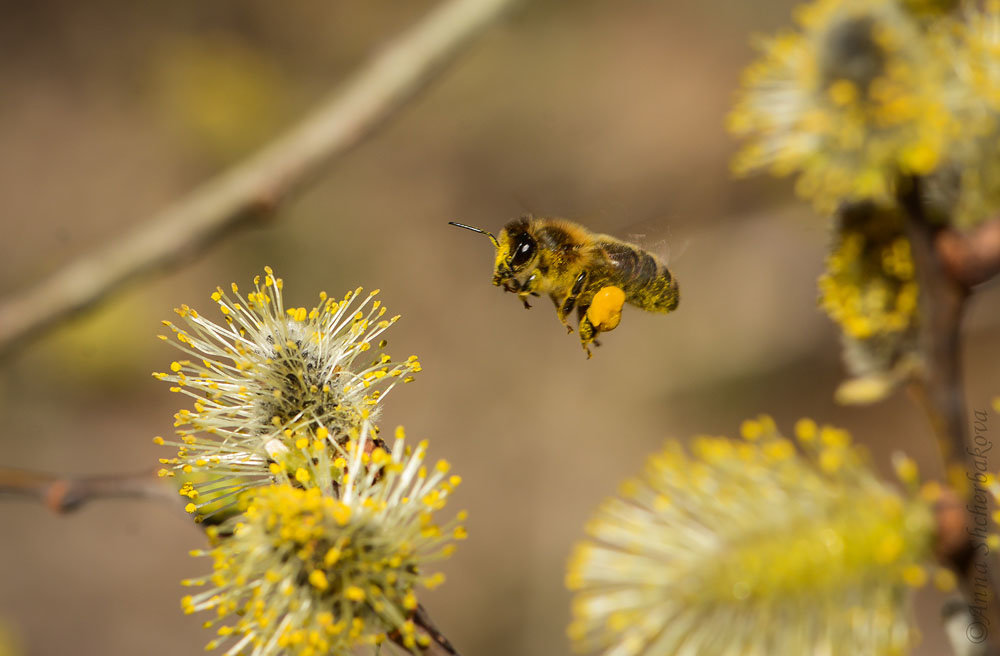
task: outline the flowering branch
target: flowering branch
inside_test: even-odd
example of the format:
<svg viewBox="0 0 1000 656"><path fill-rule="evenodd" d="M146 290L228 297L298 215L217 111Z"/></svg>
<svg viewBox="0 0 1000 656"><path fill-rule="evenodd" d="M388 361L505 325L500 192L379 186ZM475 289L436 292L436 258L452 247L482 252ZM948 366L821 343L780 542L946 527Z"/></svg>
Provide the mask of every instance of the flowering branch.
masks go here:
<svg viewBox="0 0 1000 656"><path fill-rule="evenodd" d="M424 20L389 44L310 115L248 159L212 179L135 229L132 233L64 267L31 288L0 303L0 358L69 317L89 308L129 282L164 268L189 254L206 249L234 229L270 216L281 202L316 179L320 171L361 142L437 76L457 54L517 1L512 0L451 0L434 9Z"/></svg>
<svg viewBox="0 0 1000 656"><path fill-rule="evenodd" d="M0 493L33 499L43 504L52 512L60 514L75 511L90 501L115 498L129 498L158 499L174 501L181 499L175 491L163 483L152 470L133 474L116 474L76 477L0 467Z"/></svg>
<svg viewBox="0 0 1000 656"><path fill-rule="evenodd" d="M825 214L840 207L835 238L820 285L824 309L842 328L844 362L852 378L836 391L841 402L868 403L881 400L900 383L909 380L929 415L954 496L940 506L937 557L960 577L964 596L962 613L947 615L956 654L1000 654L1000 637L994 627L1000 625L998 586L987 557L997 538L988 534L989 493L999 490L989 474L983 435L973 434L964 392L961 364L961 328L965 307L974 286L1000 273L999 162L995 145L1000 128L1000 72L995 55L1000 41L1000 5L993 3L937 3L921 4L891 0L818 0L798 8L799 31L766 41L763 57L747 71L743 92L729 120L732 131L752 138L736 164L741 171L764 169L797 176L796 190ZM952 635L953 617L966 622L965 631Z"/></svg>
<svg viewBox="0 0 1000 656"><path fill-rule="evenodd" d="M113 474L79 477L0 467L0 495L16 496L40 502L49 510L57 514L64 514L76 511L88 502L119 498L158 499L176 503L182 498L152 470L131 474ZM436 627L423 605L418 604L412 618L416 627L429 638L429 645L421 651L427 655L438 654L450 656L461 656L443 633ZM389 639L405 648L400 634L389 634ZM206 527L213 526L212 521L201 524Z"/></svg>

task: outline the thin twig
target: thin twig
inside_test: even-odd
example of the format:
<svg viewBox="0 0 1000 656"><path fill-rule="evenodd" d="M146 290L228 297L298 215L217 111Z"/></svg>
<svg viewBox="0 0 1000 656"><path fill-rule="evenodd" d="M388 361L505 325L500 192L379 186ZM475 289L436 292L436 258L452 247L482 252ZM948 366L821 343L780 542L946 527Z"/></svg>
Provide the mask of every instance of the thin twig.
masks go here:
<svg viewBox="0 0 1000 656"><path fill-rule="evenodd" d="M971 292L969 284L951 274L954 268L938 251L944 226L929 221L922 204L920 179L914 177L903 182L900 189L900 205L906 214L905 229L910 244L920 295L920 336L925 368L915 387L930 418L950 480L954 484L965 479L966 472L976 472L971 454L973 449L965 400L961 363L961 324L966 303ZM985 614L986 624L993 629L985 638L984 653L1000 655L1000 586L987 549L977 549L964 530L966 540L953 541L951 548L939 548L939 554L958 574L963 597L970 608ZM962 504L952 509L950 524L966 528L975 526L968 505ZM982 588L988 590L992 598L983 605L979 592Z"/></svg>
<svg viewBox="0 0 1000 656"><path fill-rule="evenodd" d="M0 495L4 494L22 497L40 502L54 513L66 513L74 511L91 501L118 498L160 499L175 502L182 498L158 477L155 470L132 474L120 474L77 477L6 468L0 468Z"/></svg>
<svg viewBox="0 0 1000 656"><path fill-rule="evenodd" d="M418 604L416 610L410 615L410 619L414 624L429 640L428 644L420 649L420 653L426 656L462 656L436 626L431 619L425 608L422 604ZM396 630L388 633L388 639L410 653L413 648L407 647L400 631Z"/></svg>
<svg viewBox="0 0 1000 656"><path fill-rule="evenodd" d="M358 144L440 73L445 65L518 0L449 0L385 48L300 123L248 159L210 181L136 228L132 233L72 263L34 286L0 303L0 358L10 354L20 345L37 338L68 317L96 304L126 283L203 250L239 226L271 214L280 202L315 179L323 168Z"/></svg>

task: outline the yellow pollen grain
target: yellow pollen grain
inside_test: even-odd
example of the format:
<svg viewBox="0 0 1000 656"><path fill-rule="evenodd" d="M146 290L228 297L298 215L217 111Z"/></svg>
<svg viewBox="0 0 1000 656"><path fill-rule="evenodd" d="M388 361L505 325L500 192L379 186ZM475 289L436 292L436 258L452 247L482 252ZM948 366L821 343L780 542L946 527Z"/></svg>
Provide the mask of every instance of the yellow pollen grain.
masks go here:
<svg viewBox="0 0 1000 656"><path fill-rule="evenodd" d="M887 564L895 561L902 552L904 546L903 541L900 535L894 533L885 537L876 548L875 557L876 561L882 564Z"/></svg>
<svg viewBox="0 0 1000 656"><path fill-rule="evenodd" d="M619 485L619 493L622 497L630 499L636 497L641 487L640 481L633 479L627 479Z"/></svg>
<svg viewBox="0 0 1000 656"><path fill-rule="evenodd" d="M326 567L330 567L336 563L340 558L342 554L341 550L335 547L331 547L324 556L324 564Z"/></svg>
<svg viewBox="0 0 1000 656"><path fill-rule="evenodd" d="M764 453L771 459L775 461L781 461L786 460L794 456L795 452L794 446L788 441L783 439L768 443L764 447Z"/></svg>
<svg viewBox="0 0 1000 656"><path fill-rule="evenodd" d="M933 579L933 583L936 588L943 592L950 592L955 590L957 583L956 576L951 570L943 568L939 568L934 572Z"/></svg>
<svg viewBox="0 0 1000 656"><path fill-rule="evenodd" d="M816 424L812 419L802 418L797 421L794 428L795 434L796 436L801 442L806 443L814 441L818 433L818 428Z"/></svg>
<svg viewBox="0 0 1000 656"><path fill-rule="evenodd" d="M897 474L902 482L911 484L916 483L918 479L919 473L916 462L911 458L904 456L900 456L895 464Z"/></svg>
<svg viewBox="0 0 1000 656"><path fill-rule="evenodd" d="M325 572L317 569L312 571L309 575L308 580L311 585L319 590L326 590L330 586Z"/></svg>
<svg viewBox="0 0 1000 656"><path fill-rule="evenodd" d="M913 564L904 568L902 572L902 578L905 583L910 586L916 588L924 586L928 580L928 576L926 571L923 567Z"/></svg>
<svg viewBox="0 0 1000 656"><path fill-rule="evenodd" d="M835 104L842 107L849 105L854 102L858 97L858 90L855 84L849 80L843 79L836 81L829 86L828 93L831 101Z"/></svg>
<svg viewBox="0 0 1000 656"><path fill-rule="evenodd" d="M753 441L758 439L763 433L763 429L760 423L756 421L747 419L743 421L740 427L740 432L741 436L748 440Z"/></svg>

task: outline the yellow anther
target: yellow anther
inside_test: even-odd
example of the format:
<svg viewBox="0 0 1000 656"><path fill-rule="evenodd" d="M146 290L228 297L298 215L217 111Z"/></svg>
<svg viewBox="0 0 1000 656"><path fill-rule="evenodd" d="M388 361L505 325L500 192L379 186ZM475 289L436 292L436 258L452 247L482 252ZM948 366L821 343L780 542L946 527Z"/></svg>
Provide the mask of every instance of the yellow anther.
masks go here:
<svg viewBox="0 0 1000 656"><path fill-rule="evenodd" d="M325 590L330 586L326 575L323 570L316 569L311 572L308 578L311 585L319 590Z"/></svg>

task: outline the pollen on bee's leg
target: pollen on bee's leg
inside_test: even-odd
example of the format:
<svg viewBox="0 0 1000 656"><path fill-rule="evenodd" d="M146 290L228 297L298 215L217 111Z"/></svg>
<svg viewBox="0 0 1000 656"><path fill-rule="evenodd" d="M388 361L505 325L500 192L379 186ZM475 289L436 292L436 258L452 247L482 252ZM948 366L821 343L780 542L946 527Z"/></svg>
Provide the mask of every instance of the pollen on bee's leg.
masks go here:
<svg viewBox="0 0 1000 656"><path fill-rule="evenodd" d="M590 349L590 344L597 344L595 339L600 331L594 326L587 315L584 315L580 321L579 330L579 334L582 348L586 351L588 360L592 357L592 353Z"/></svg>
<svg viewBox="0 0 1000 656"><path fill-rule="evenodd" d="M625 295L622 289L616 286L607 286L599 290L595 295L587 311L585 319L593 325L595 332L608 332L617 327L620 322L622 308L625 302Z"/></svg>

